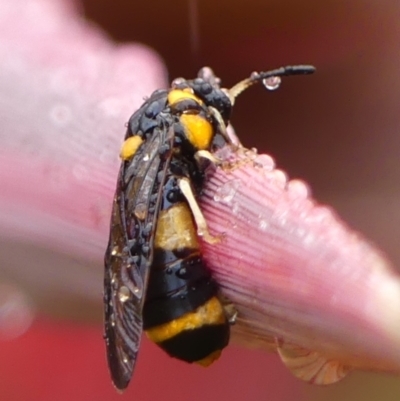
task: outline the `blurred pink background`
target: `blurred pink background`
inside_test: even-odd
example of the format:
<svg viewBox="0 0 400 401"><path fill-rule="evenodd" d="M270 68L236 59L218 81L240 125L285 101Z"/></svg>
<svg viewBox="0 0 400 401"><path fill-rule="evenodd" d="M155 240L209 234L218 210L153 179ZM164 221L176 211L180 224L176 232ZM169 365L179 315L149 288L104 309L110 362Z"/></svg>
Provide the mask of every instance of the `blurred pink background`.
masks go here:
<svg viewBox="0 0 400 401"><path fill-rule="evenodd" d="M97 24L115 40L141 42L157 51L164 60L170 77L193 76L202 65L211 65L228 87L257 69L270 69L284 64L311 63L318 67L317 75L307 78L307 92L296 78L285 80L279 92L270 94L257 87L237 101L233 123L244 144L272 154L282 169L309 182L317 199L334 206L345 220L379 245L396 265L400 266L400 217L399 106L400 95L399 54L400 33L398 21L400 6L396 1L367 2L359 0L348 3L305 1L198 1L199 44L191 47L188 1L164 2L134 2L123 0L85 0L82 9L87 19ZM99 227L90 256L80 249L69 255L62 254L64 242L48 246L38 238L12 238L6 233L1 244L0 280L15 285L27 298L26 303L39 317L22 337L0 341L0 398L6 400L104 400L121 399L111 385L106 365L101 322L101 305L102 247L108 217ZM337 385L321 388L308 386L291 377L276 356L231 346L218 363L206 370L171 360L145 339L134 378L123 398L148 401L161 397L176 400L347 400L397 400L400 395L400 379L358 372ZM154 58L147 56L153 65L144 93L135 95L135 101L166 80ZM123 125L133 108L128 103L113 121L116 135L123 135ZM45 286L39 273L40 266L48 267L51 279ZM12 7L9 0L0 0L0 12ZM41 24L41 12L32 23ZM17 268L23 264L26 269L17 274ZM24 275L28 264L32 277ZM97 98L96 88L89 88ZM0 47L6 45L0 36ZM108 171L115 171L111 163Z"/></svg>
<svg viewBox="0 0 400 401"><path fill-rule="evenodd" d="M99 326L73 325L69 323L39 320L27 333L17 340L2 343L0 349L0 370L1 398L5 400L39 400L44 401L57 400L61 401L78 400L108 400L131 399L142 401L158 399L164 397L178 401L193 400L240 400L247 399L254 400L263 399L267 396L275 400L298 399L300 386L282 364L275 364L275 356L237 348L233 346L225 352L223 360L207 369L196 366L187 366L168 357L146 339L143 344L134 378L129 388L122 396L116 392L111 383L104 356L104 346Z"/></svg>

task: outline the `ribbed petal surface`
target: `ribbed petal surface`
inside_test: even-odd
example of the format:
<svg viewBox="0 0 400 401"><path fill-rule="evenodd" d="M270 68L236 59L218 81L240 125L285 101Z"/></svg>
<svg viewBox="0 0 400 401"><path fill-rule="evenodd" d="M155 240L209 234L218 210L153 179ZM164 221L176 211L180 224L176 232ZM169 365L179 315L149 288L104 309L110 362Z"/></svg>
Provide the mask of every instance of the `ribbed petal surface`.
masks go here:
<svg viewBox="0 0 400 401"><path fill-rule="evenodd" d="M235 331L243 341L270 349L277 349L286 364L291 365L286 356L293 353L293 347L316 353L329 363L337 364L338 376L348 368L377 369L400 371L400 280L388 261L375 247L349 228L327 207L321 206L311 199L307 186L299 180L289 181L284 173L276 168L271 157L242 149L235 152L225 149L219 155L225 161L224 166L210 172L202 198L201 206L213 234L224 233L224 239L217 245L204 244L205 256L225 294L238 309L238 320Z"/></svg>

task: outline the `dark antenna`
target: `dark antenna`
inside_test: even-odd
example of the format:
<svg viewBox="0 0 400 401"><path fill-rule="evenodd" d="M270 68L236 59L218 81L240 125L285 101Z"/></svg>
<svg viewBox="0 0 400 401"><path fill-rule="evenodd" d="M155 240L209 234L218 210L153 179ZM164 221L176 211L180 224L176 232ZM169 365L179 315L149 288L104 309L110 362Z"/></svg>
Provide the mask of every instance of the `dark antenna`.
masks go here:
<svg viewBox="0 0 400 401"><path fill-rule="evenodd" d="M288 66L265 72L253 72L250 77L243 80L238 83L228 90L229 96L233 105L236 97L245 90L251 86L257 83L261 82L269 89L276 89L280 83L280 79L274 82L270 80L277 77L293 75L302 75L311 74L315 72L315 67L310 65L298 65L294 66Z"/></svg>

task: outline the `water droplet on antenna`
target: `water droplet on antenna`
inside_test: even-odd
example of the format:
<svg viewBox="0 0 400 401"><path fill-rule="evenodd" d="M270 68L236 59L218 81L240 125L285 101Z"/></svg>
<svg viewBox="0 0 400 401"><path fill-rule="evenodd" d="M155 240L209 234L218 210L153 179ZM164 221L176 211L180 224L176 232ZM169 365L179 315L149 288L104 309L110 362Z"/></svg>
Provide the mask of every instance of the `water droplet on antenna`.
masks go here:
<svg viewBox="0 0 400 401"><path fill-rule="evenodd" d="M273 76L265 79L264 78L262 82L265 88L269 90L274 90L278 89L281 83L281 78L277 76Z"/></svg>

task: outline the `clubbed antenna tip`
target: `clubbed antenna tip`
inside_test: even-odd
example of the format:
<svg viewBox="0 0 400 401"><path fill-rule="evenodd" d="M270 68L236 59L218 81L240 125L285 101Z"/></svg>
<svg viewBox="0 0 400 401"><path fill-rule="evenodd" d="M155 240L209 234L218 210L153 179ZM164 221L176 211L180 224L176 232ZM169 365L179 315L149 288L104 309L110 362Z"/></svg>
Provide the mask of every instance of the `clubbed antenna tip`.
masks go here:
<svg viewBox="0 0 400 401"><path fill-rule="evenodd" d="M261 82L269 89L275 89L279 86L280 80L279 80L274 84L270 85L269 80L272 78L284 76L295 75L302 75L311 74L315 72L315 67L311 65L296 65L294 66L288 66L282 67L277 69L264 72L253 72L249 77L233 86L229 91L229 95L233 104L236 97L246 89L256 83Z"/></svg>

